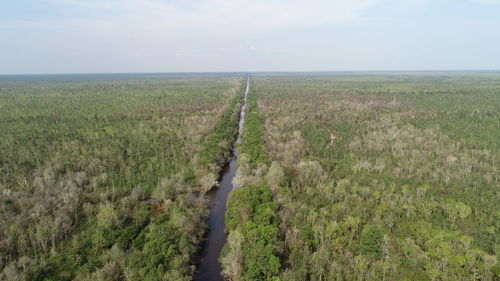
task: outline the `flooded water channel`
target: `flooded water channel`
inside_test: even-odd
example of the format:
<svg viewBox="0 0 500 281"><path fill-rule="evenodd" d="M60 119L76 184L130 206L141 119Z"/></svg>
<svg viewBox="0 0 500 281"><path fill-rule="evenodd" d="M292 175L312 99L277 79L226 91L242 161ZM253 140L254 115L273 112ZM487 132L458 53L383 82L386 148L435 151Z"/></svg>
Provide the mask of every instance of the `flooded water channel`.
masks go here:
<svg viewBox="0 0 500 281"><path fill-rule="evenodd" d="M210 213L207 221L208 227L208 231L207 236L200 254L200 263L198 267L198 272L194 280L197 281L223 281L222 269L218 261L220 253L226 242L226 234L224 233L225 223L224 217L226 210L226 204L229 192L233 189L233 179L236 174L236 168L237 149L232 149L230 161L223 171L218 188L206 195L211 205ZM249 77L244 95L244 99L239 118L239 135L236 143L240 142L240 136L244 125L246 104L249 87Z"/></svg>

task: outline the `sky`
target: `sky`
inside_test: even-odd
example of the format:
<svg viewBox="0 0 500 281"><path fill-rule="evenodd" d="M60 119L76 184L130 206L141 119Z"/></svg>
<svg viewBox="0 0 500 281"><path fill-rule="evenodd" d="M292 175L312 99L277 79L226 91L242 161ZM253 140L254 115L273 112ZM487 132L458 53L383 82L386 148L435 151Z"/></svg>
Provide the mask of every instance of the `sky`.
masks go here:
<svg viewBox="0 0 500 281"><path fill-rule="evenodd" d="M0 0L0 74L97 73L159 72L336 71L417 70L500 70L500 0L239 0Z"/></svg>

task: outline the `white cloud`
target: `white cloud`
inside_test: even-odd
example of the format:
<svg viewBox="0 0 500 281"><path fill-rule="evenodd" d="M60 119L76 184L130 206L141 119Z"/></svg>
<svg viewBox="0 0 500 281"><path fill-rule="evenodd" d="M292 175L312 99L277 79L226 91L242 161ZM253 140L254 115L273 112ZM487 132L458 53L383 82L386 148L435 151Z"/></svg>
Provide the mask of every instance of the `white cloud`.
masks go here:
<svg viewBox="0 0 500 281"><path fill-rule="evenodd" d="M185 53L179 52L175 54L175 56L180 57L201 58L206 57L218 57L221 55L217 53Z"/></svg>
<svg viewBox="0 0 500 281"><path fill-rule="evenodd" d="M484 4L500 4L500 0L473 0L476 2Z"/></svg>
<svg viewBox="0 0 500 281"><path fill-rule="evenodd" d="M254 44L247 48L252 52L254 52L262 54L270 54L277 53L286 52L289 50L285 48L260 48L255 46Z"/></svg>
<svg viewBox="0 0 500 281"><path fill-rule="evenodd" d="M210 33L215 32L265 32L297 28L315 27L320 25L357 22L363 19L361 15L363 10L378 3L383 0L308 0L290 0L286 1L276 0L213 0L181 1L177 2L154 0L104 0L100 1L92 0L88 1L80 0L50 0L50 2L64 8L73 7L80 9L85 13L80 20L87 20L86 16L91 18L98 14L105 14L105 20L121 29L136 30L145 30L149 32L178 32L201 31Z"/></svg>
<svg viewBox="0 0 500 281"><path fill-rule="evenodd" d="M135 57L152 57L153 55L152 53L146 52L137 52L132 55Z"/></svg>
<svg viewBox="0 0 500 281"><path fill-rule="evenodd" d="M462 35L463 20L441 26L443 19L438 13L429 13L422 23L422 15L435 8L432 4L434 0L203 0L38 0L45 3L36 13L14 14L4 18L0 17L0 36L3 40L0 46L0 73L78 72L205 71L294 70L402 68L423 67L438 65L435 59L407 55L424 45L433 51L425 55L442 57L438 50L442 46L463 46L459 50L473 58L487 47L491 57L497 56L498 42L490 38L469 41L479 43L478 52L473 52L462 44L452 44L447 42L461 42L465 36L474 38L475 34L496 35L495 24L474 28L483 32ZM496 4L499 0L466 0L486 4ZM450 65L466 56L462 54L456 58L450 55ZM488 57L485 66L493 65ZM483 6L484 11L493 7ZM460 34L455 41L454 34Z"/></svg>

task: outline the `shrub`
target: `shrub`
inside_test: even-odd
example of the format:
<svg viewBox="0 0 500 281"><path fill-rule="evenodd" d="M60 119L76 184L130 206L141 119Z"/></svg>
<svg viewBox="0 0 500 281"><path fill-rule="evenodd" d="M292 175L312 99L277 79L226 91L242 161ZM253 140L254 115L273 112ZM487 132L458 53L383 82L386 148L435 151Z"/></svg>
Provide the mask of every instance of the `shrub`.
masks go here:
<svg viewBox="0 0 500 281"><path fill-rule="evenodd" d="M376 226L372 225L367 225L364 229L361 235L360 245L363 253L372 257L376 259L379 259L383 257L382 245L383 243L383 234L381 230Z"/></svg>

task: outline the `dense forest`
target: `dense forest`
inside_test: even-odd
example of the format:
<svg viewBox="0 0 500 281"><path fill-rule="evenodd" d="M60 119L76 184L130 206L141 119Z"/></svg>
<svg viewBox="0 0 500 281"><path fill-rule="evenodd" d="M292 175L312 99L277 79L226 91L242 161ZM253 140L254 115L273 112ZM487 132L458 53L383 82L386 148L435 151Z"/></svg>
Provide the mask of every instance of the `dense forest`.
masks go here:
<svg viewBox="0 0 500 281"><path fill-rule="evenodd" d="M207 206L203 200L195 200L193 194L205 192L216 186L219 172L237 135L241 93L244 80L240 77L183 77L153 75L149 77L115 77L111 76L81 77L68 76L23 78L5 77L0 81L0 200L0 280L190 280L195 270L196 257L206 226Z"/></svg>
<svg viewBox="0 0 500 281"><path fill-rule="evenodd" d="M240 156L237 183L242 187L234 192L228 204L227 225L229 235L226 253L232 258L222 260L226 275L233 280L499 280L500 192L498 157L500 152L500 76L496 74L419 74L254 75L251 100L254 104L255 124L246 128L241 149L249 154Z"/></svg>
<svg viewBox="0 0 500 281"><path fill-rule="evenodd" d="M246 107L244 126L237 144L237 167L234 190L230 192L225 217L226 244L219 258L225 279L238 281L373 280L437 281L442 280L500 280L500 164L500 74L496 73L366 73L252 74ZM202 196L216 186L238 134L238 120L247 79L241 75L156 75L52 76L0 77L0 280L193 280L210 205Z"/></svg>

